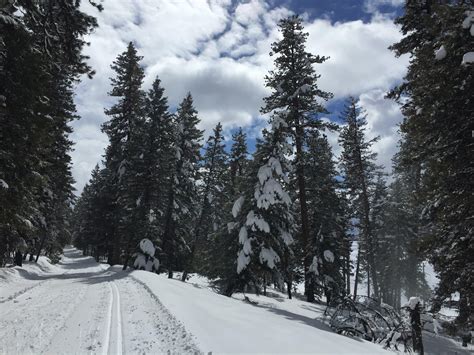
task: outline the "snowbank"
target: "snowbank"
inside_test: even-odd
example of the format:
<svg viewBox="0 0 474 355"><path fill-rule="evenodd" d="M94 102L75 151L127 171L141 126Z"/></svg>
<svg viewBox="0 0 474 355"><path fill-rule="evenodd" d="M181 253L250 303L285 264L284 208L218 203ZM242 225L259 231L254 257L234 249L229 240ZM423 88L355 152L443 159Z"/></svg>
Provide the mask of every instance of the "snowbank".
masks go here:
<svg viewBox="0 0 474 355"><path fill-rule="evenodd" d="M309 304L298 300L287 300L282 297L275 299L267 297L251 295L248 297L259 303L255 305L242 301L243 295L238 295L234 298L225 297L209 290L203 281L199 279L194 284L184 283L175 279L168 279L164 276L142 271L133 271L130 275L147 286L160 301L196 338L197 344L203 352L224 353L303 353L301 352L368 354L388 353L379 346L368 342L339 335L335 333L324 323L320 319L324 310L321 306Z"/></svg>
<svg viewBox="0 0 474 355"><path fill-rule="evenodd" d="M40 256L37 263L34 262L24 261L22 267L17 266L5 268L0 268L0 303L10 300L24 293L41 284L52 276L57 275L74 272L75 273L92 273L102 271L109 267L103 264L99 264L91 257L84 257L80 251L72 247L68 247L64 249L64 254L58 264L51 264L51 261L46 256ZM82 265L80 269L75 269L78 264Z"/></svg>
<svg viewBox="0 0 474 355"><path fill-rule="evenodd" d="M44 281L47 275L58 274L62 273L65 271L50 263L52 262L46 257L40 256L38 263L26 261L24 261L22 267L17 266L4 268L0 268L0 304L15 297L25 292L38 285L38 283Z"/></svg>

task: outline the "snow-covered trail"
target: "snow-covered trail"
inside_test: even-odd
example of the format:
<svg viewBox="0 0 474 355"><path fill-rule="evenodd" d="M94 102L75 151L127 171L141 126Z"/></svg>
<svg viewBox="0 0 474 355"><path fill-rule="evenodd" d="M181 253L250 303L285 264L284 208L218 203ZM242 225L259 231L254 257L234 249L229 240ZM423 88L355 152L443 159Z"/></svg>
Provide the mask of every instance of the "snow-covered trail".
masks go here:
<svg viewBox="0 0 474 355"><path fill-rule="evenodd" d="M73 248L68 248L56 273L42 276L34 280L23 290L17 290L0 303L0 354L37 354L41 353L54 354L82 354L86 353L103 354L144 353L180 353L199 352L192 339L181 324L176 321L154 296L149 293L143 285L131 278L127 272L119 272L113 268L106 269L89 257L83 257L79 251Z"/></svg>
<svg viewBox="0 0 474 355"><path fill-rule="evenodd" d="M394 353L382 349L380 345L334 333L323 321L324 306L296 299L287 300L285 295L275 293L272 297L247 295L254 303L243 302L244 294L236 294L231 298L220 295L209 289L208 281L197 276L185 283L146 271L123 271L117 266L109 267L96 263L93 258L83 257L81 252L73 248L66 248L61 263L52 266L45 257L37 263L26 263L23 268L19 267L0 269L0 354L145 354L246 353L383 354ZM425 349L427 354L462 354L467 353L459 345L445 338L426 336Z"/></svg>

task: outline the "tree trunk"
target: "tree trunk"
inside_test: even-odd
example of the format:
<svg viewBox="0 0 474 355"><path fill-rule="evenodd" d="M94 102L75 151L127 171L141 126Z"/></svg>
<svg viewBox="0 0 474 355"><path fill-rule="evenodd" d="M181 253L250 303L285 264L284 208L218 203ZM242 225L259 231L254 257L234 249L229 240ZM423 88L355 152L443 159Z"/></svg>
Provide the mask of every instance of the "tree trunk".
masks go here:
<svg viewBox="0 0 474 355"><path fill-rule="evenodd" d="M173 267L172 263L173 259L173 255L174 222L172 217L174 200L174 185L171 184L168 199L168 203L166 213L165 223L163 231L162 242L163 259L163 264L168 270L168 278L173 278Z"/></svg>
<svg viewBox="0 0 474 355"><path fill-rule="evenodd" d="M112 245L112 250L110 256L109 254L108 262L111 266L112 265L120 264L120 254L121 256L120 246L121 242L120 238L118 238L114 241L114 245Z"/></svg>
<svg viewBox="0 0 474 355"><path fill-rule="evenodd" d="M367 296L370 297L370 267L368 267L367 270Z"/></svg>
<svg viewBox="0 0 474 355"><path fill-rule="evenodd" d="M201 232L201 227L204 221L205 217L205 211L208 210L208 204L206 203L207 199L208 189L206 189L204 196L205 199L203 203L203 208L202 206L200 217L197 223L194 237L192 241L191 250L188 259L185 264L182 276L181 281L185 282L188 274L188 270L191 268L198 243L199 243ZM204 236L207 232L207 230L204 230Z"/></svg>
<svg viewBox="0 0 474 355"><path fill-rule="evenodd" d="M370 211L370 207L369 200L368 191L363 170L361 170L361 177L363 209L363 216L364 220L363 222L364 238L367 244L367 248L368 274L368 287L370 292L370 281L369 277L371 273L373 283L374 297L378 299L378 285L376 272L375 267L374 244L373 237L371 232Z"/></svg>
<svg viewBox="0 0 474 355"><path fill-rule="evenodd" d="M460 294L459 305L459 314L456 320L460 325L464 325L468 322L470 312L470 308L468 304L468 299L465 292L461 292Z"/></svg>
<svg viewBox="0 0 474 355"><path fill-rule="evenodd" d="M126 271L125 270L127 269L129 260L130 258L130 253L127 253L127 256L126 256L122 270Z"/></svg>
<svg viewBox="0 0 474 355"><path fill-rule="evenodd" d="M288 298L291 299L292 299L292 283L291 281L287 281L287 288Z"/></svg>
<svg viewBox="0 0 474 355"><path fill-rule="evenodd" d="M21 252L17 250L15 253L15 258L14 256L15 264L16 265L22 267L23 256L22 256Z"/></svg>
<svg viewBox="0 0 474 355"><path fill-rule="evenodd" d="M350 248L346 260L346 279L347 295L350 295L351 293L351 287L350 283L351 269L350 250Z"/></svg>
<svg viewBox="0 0 474 355"><path fill-rule="evenodd" d="M360 275L360 259L361 255L360 248L360 242L359 240L358 246L358 250L356 264L355 278L354 289L353 299L355 300L357 296L359 279Z"/></svg>
<svg viewBox="0 0 474 355"><path fill-rule="evenodd" d="M303 156L303 139L304 131L298 122L296 129L296 134L295 138L296 146L296 169L298 189L298 196L300 203L301 225L301 236L304 254L305 294L308 302L315 302L314 293L314 286L312 278L312 275L310 275L309 268L312 262L312 256L310 251L314 249L310 246L309 229L309 223L307 203Z"/></svg>
<svg viewBox="0 0 474 355"><path fill-rule="evenodd" d="M267 296L266 288L267 289L266 275L264 275L263 278L263 295L266 296Z"/></svg>
<svg viewBox="0 0 474 355"><path fill-rule="evenodd" d="M367 244L367 252L368 270L372 271L372 276L374 287L374 296L378 299L378 289L377 278L375 268L375 261L373 253L374 253L373 240L371 232L370 213L370 208L368 190L366 178L366 173L362 159L362 154L359 140L356 132L354 138L356 146L356 156L355 156L362 193L361 197L362 201L362 223L364 239ZM359 246L358 261L359 263L360 249L360 242L361 238L359 236Z"/></svg>
<svg viewBox="0 0 474 355"><path fill-rule="evenodd" d="M424 353L422 338L421 312L420 303L418 302L415 308L410 310L410 321L412 329L413 349L416 354L423 355Z"/></svg>
<svg viewBox="0 0 474 355"><path fill-rule="evenodd" d="M41 251L43 248L46 238L46 232L43 232L43 237L42 235L41 241L39 247L37 251L37 255L35 260L36 264L38 262Z"/></svg>

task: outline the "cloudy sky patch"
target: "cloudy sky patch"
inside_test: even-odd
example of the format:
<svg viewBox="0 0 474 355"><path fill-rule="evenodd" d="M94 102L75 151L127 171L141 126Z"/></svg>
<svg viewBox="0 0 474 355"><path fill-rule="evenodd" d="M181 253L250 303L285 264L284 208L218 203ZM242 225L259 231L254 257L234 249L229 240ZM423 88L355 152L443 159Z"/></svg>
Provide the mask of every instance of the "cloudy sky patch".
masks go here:
<svg viewBox="0 0 474 355"><path fill-rule="evenodd" d="M143 60L146 75L144 88L148 89L156 76L160 77L172 109L176 107L188 91L192 93L201 121L201 127L208 133L220 121L227 132L242 125L254 138L266 123L259 113L263 97L269 93L264 84L264 76L272 67L272 59L269 55L271 43L278 38L277 24L280 19L304 8L311 9L310 2L252 0L248 1L213 0L104 0L105 11L99 13L87 3L83 1L83 10L98 17L99 27L88 38L91 44L84 50L90 57L89 63L98 72L92 80L84 79L77 89L76 102L81 119L75 122L72 138L76 143L73 155L73 172L78 193L88 180L92 169L101 159L108 139L100 130L100 126L107 118L103 111L114 102L107 94L110 89L110 78L114 75L109 66L118 54L124 51L128 42L134 41ZM330 56L328 61L315 68L321 75L319 84L322 89L336 94L330 107L339 108L343 100L350 95L360 98L361 104L367 111L371 135L382 135L375 148L380 154L380 162L390 168L390 158L396 150L397 125L402 118L396 104L384 99L385 92L402 79L406 69L407 58L398 59L386 48L401 38L399 30L393 23L393 13L399 4L396 0L386 1L380 0L354 1L353 8L359 16L348 21L343 11L339 17L334 3L339 1L343 10L347 10L347 2L342 0L318 2L318 11L304 12L305 28L309 33L308 50L315 54ZM388 6L391 12L384 13L379 10ZM340 112L333 112L329 119L335 119ZM328 9L320 8L326 4ZM336 145L337 139L331 139Z"/></svg>

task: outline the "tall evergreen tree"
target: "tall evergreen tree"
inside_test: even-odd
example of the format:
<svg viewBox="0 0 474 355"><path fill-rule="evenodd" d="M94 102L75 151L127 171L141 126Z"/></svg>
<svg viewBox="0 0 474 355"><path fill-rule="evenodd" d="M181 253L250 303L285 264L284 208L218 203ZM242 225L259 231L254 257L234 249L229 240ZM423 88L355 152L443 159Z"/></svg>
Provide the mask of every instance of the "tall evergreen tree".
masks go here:
<svg viewBox="0 0 474 355"><path fill-rule="evenodd" d="M272 54L277 56L274 62L276 68L266 76L266 86L272 89L272 94L265 99L265 105L262 109L262 113L277 112L279 119L285 122L296 150L295 167L299 206L299 217L301 228L300 234L302 247L305 252L303 263L305 278L305 294L308 301L314 301L314 274L309 270L313 259L312 250L310 244L310 231L304 161L304 144L308 128L318 128L323 124L316 118L318 114L326 112L325 108L316 99L326 100L332 97L330 93L322 91L317 84L318 75L312 64L321 64L328 58L316 56L306 51L306 42L308 34L303 31L302 20L299 16L291 16L280 21L279 25L283 38L272 44Z"/></svg>
<svg viewBox="0 0 474 355"><path fill-rule="evenodd" d="M209 249L206 257L204 273L210 278L214 280L214 284L218 287L221 293L229 296L241 286L241 280L237 272L237 261L235 257L239 251L238 231L235 227L235 223L232 214L233 203L245 192L246 186L249 161L246 139L246 135L240 127L232 136L233 142L230 151L226 185L222 194L226 197L219 207L221 211L224 224L217 232L212 234L209 243Z"/></svg>
<svg viewBox="0 0 474 355"><path fill-rule="evenodd" d="M224 226L225 214L224 209L228 196L224 193L224 189L228 186L228 178L229 178L227 165L228 155L225 150L224 138L222 130L222 126L219 122L214 129L214 134L208 138L204 151L201 168L202 172L200 178L203 184L199 186L200 192L199 191L200 198L198 216L191 236L190 245L190 250L182 277L182 281L186 280L188 271L192 266L196 253L199 254L201 248L203 243L207 244L208 235L219 231Z"/></svg>
<svg viewBox="0 0 474 355"><path fill-rule="evenodd" d="M468 57L472 50L472 1L451 1L432 0L428 1L406 1L404 14L395 21L401 26L403 38L391 47L397 56L408 54L412 57L404 82L391 93L393 98L403 97L402 109L405 119L401 126L405 147L401 157L406 166L421 166L421 184L418 192L423 214L423 226L419 235L424 238L423 249L439 274L440 282L436 292L440 302L455 292L460 292L460 310L458 322L466 325L473 324L474 302L473 262L471 257L474 252L472 220L474 203L472 174L474 170L472 161L473 149L471 133L474 129L472 95L474 82L472 64Z"/></svg>
<svg viewBox="0 0 474 355"><path fill-rule="evenodd" d="M160 81L157 77L148 93L146 101L146 112L147 118L145 134L145 150L143 159L145 167L144 188L141 204L146 215L143 217L147 226L145 236L158 246L158 240L163 232L163 225L166 206L166 200L168 189L170 188L173 171L173 166L175 159L175 150L174 146L175 132L175 126L172 115L169 112L168 104Z"/></svg>
<svg viewBox="0 0 474 355"><path fill-rule="evenodd" d="M3 201L0 207L0 264L4 264L6 255L22 240L26 238L30 252L35 248L38 255L47 246L47 253L55 253L66 241L62 238L68 234L66 219L72 195L72 184L69 153L72 145L68 138L70 121L76 118L72 97L72 89L81 74L93 74L81 52L85 42L83 38L97 25L95 18L80 11L80 0L73 3L52 1L21 1L2 3L0 21L0 118L0 197Z"/></svg>
<svg viewBox="0 0 474 355"><path fill-rule="evenodd" d="M346 235L347 221L344 215L344 207L342 198L338 195L339 185L336 179L337 174L330 145L325 135L321 135L318 130L314 130L308 135L307 142L308 148L304 155L306 179L308 183L308 204L310 212L309 216L311 235L310 245L313 249L313 261L310 269L315 271L316 293L324 292L329 305L332 300L340 299L346 292L346 283L345 273L351 271L346 269L349 256L350 246Z"/></svg>
<svg viewBox="0 0 474 355"><path fill-rule="evenodd" d="M378 286L377 273L375 261L375 252L377 243L373 231L372 223L370 218L371 208L371 192L374 182L377 167L374 162L376 154L371 151L371 146L378 138L367 141L365 137L365 132L366 118L357 106L355 99L350 98L342 115L345 125L341 132L339 141L343 149L341 156L341 164L345 187L350 201L353 217L357 221L356 227L360 231L358 241L358 254L356 263L354 293L354 297L356 297L360 275L361 262L366 260L367 272L368 295L370 296L370 286L372 281L374 296L378 299Z"/></svg>
<svg viewBox="0 0 474 355"><path fill-rule="evenodd" d="M264 131L264 141L258 143L245 185L245 189L240 197L235 201L232 212L236 221L232 228L238 229L239 247L237 262L237 272L239 276L239 282L245 284L252 283L258 286L261 278L265 279L269 272L273 277L279 279L285 278L285 274L289 272L287 268L292 254L291 245L293 241L294 222L289 194L286 190L288 181L289 163L287 156L291 153L291 148L287 142L288 135L287 126L276 113L271 118L272 131Z"/></svg>
<svg viewBox="0 0 474 355"><path fill-rule="evenodd" d="M91 178L84 188L74 207L74 212L72 216L74 245L82 250L85 255L93 255L98 262L100 256L106 255L108 250L107 225L107 212L106 197L104 193L106 179L105 170L101 170L97 164L91 174Z"/></svg>
<svg viewBox="0 0 474 355"><path fill-rule="evenodd" d="M125 268L134 244L143 234L139 217L142 216L140 202L142 197L144 184L143 180L144 174L142 140L144 129L144 103L145 95L141 88L144 76L143 70L139 64L140 59L132 42L130 42L126 51L119 55L112 65L112 69L116 72L116 77L112 79L112 88L110 96L119 98L118 102L105 112L111 119L103 125L103 131L108 135L110 143L106 151L106 168L110 171L108 184L114 189L114 209L110 211L112 223L116 226L112 238L112 248L109 263L121 263L121 253L126 252Z"/></svg>
<svg viewBox="0 0 474 355"><path fill-rule="evenodd" d="M171 279L174 267L180 266L178 258L191 250L185 240L189 240L193 229L191 222L196 219L197 197L197 188L196 183L199 178L199 166L202 131L197 128L199 121L196 109L194 108L192 96L189 92L179 106L176 116L175 149L175 158L172 177L167 196L162 241L163 263L168 270L168 275Z"/></svg>

